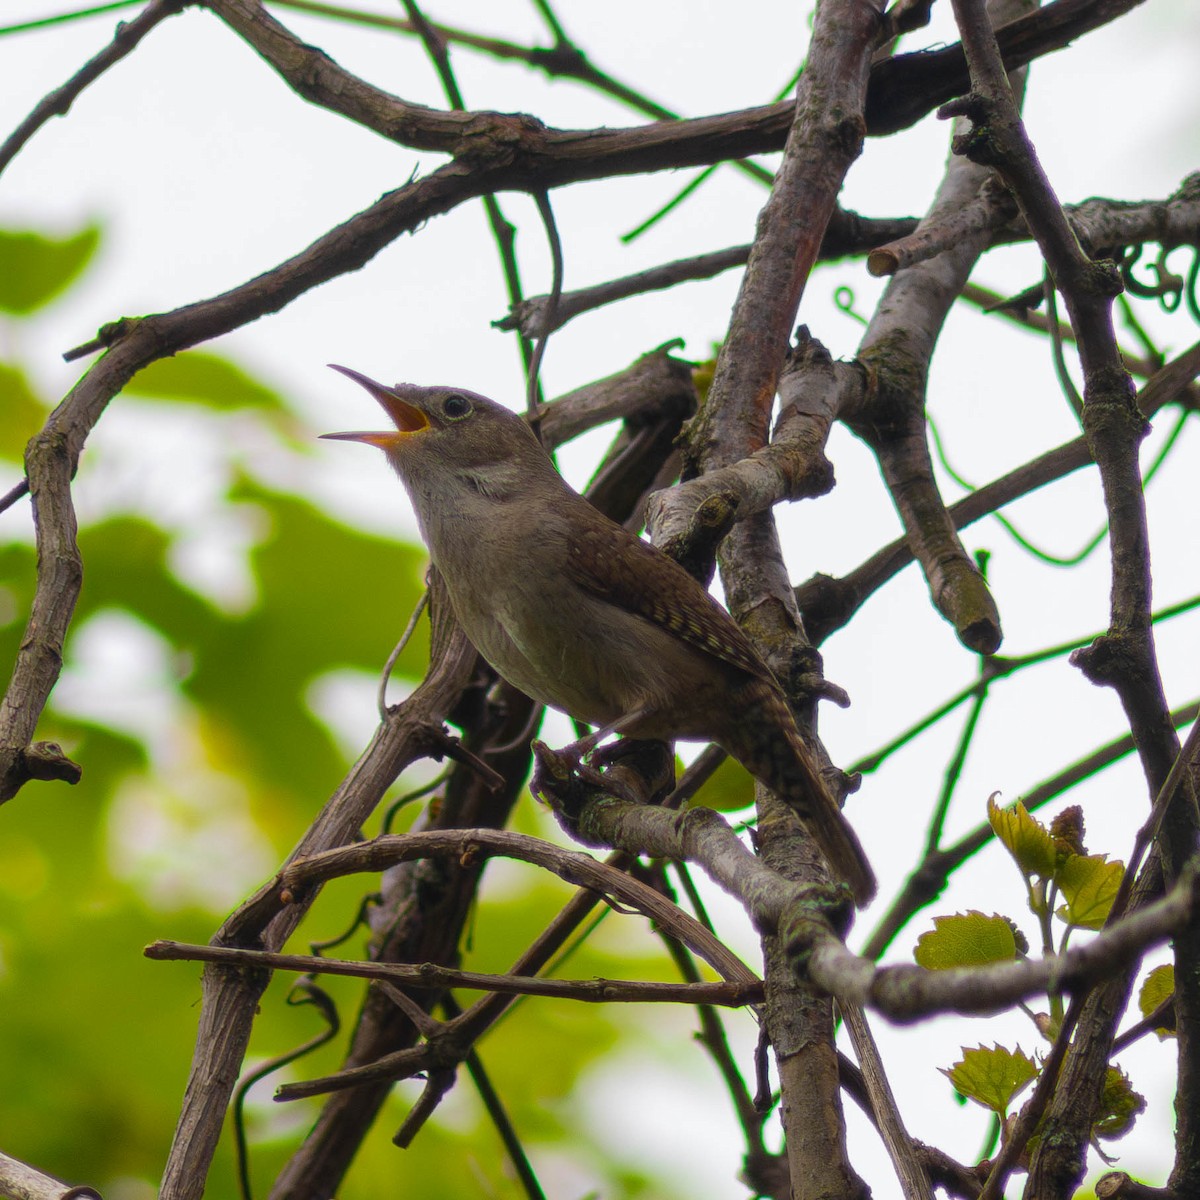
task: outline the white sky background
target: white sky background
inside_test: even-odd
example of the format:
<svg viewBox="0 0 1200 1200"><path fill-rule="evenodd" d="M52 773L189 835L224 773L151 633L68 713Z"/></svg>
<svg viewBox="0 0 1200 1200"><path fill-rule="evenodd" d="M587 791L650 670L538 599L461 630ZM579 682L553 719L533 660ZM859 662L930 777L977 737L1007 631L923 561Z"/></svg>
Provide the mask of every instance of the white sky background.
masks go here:
<svg viewBox="0 0 1200 1200"><path fill-rule="evenodd" d="M189 11L168 21L39 134L0 178L0 224L66 233L93 217L107 229L100 262L8 355L25 363L47 394L62 395L81 371L59 357L114 317L169 309L228 289L273 266L440 159L402 149L299 100L226 27L205 12ZM344 362L379 378L460 384L520 406L524 388L514 341L488 326L505 311L504 291L486 221L479 204L465 206L383 251L371 264L214 345L288 393L312 434L378 422L373 401L324 366ZM1195 8L1160 0L1034 65L1026 108L1029 129L1060 199L1166 197L1196 165ZM789 78L806 37L806 12L775 4L672 3L562 4L561 19L594 62L686 116L762 103ZM953 317L936 357L929 400L958 470L980 483L1079 432L1054 382L1044 341L964 310ZM976 666L929 606L923 583L910 568L824 647L827 674L852 694L852 710L823 712L822 731L836 762L851 763L971 680ZM189 534L180 563L195 586L244 603L244 531L212 523L224 447L198 444L188 429L145 427L144 414L118 401L95 434L113 461L91 485L86 460L77 497L82 516L147 505ZM691 172L579 185L552 194L566 250L568 289L749 239L765 192L727 168L646 237L626 247L618 239L675 191ZM989 706L947 827L951 839L979 823L992 790L1010 798L1124 729L1116 701L1060 662L1000 686ZM737 284L737 272L581 317L551 339L542 375L550 396L622 368L639 354L677 336L697 359L722 335ZM987 1127L981 1110L957 1108L934 1065L949 1065L960 1044L1038 1042L1023 1017L877 1032L912 1133L970 1158ZM967 533L968 544L994 550L991 571L1011 655L1103 628L1108 613L1105 553L1071 575L1032 565L988 522ZM831 496L780 515L794 579L848 570L899 529L866 449L842 432L830 444L839 486ZM926 797L935 793L959 724L956 719L895 759L849 802L888 897L912 866L923 838ZM380 458L337 444L304 459L251 445L245 459L261 476L306 490L349 520L392 532L414 529L402 492ZM866 215L918 215L928 205L947 151L948 126L929 118L900 136L871 140L851 173L842 202ZM468 106L528 111L559 127L638 124L642 119L588 90L457 49L453 59ZM108 40L115 21L134 10L0 40L0 130L6 132ZM416 42L278 10L279 20L379 86L412 100L441 106L438 83ZM1192 429L1149 496L1156 558L1157 604L1172 603L1197 591L1196 559L1179 548L1200 545L1194 487L1197 435ZM1133 1135L1115 1146L1127 1170L1157 1172L1170 1160L1172 1046L1150 1041L1121 1059L1152 1107ZM1015 509L1027 532L1063 553L1080 546L1101 522L1095 477L1082 475ZM849 285L867 314L881 287L858 261L820 270L809 285L800 316L836 355L853 355L861 328L831 304L835 287ZM1067 798L1086 803L1091 849L1125 857L1129 830L1114 810L1144 802L1139 771L1129 762ZM695 1181L709 1197L744 1196L734 1178L737 1133L727 1121L696 1138L672 1091L670 1124L681 1130L675 1172L704 1159ZM934 909L1023 912L1019 880L995 851L951 890ZM531 4L445 1L428 16L519 42L546 42ZM1178 705L1196 694L1197 621L1184 617L1159 634L1168 700ZM506 194L528 293L549 287L548 254L530 201ZM988 256L975 280L1014 292L1039 278L1033 255L1027 248ZM603 1109L626 1147L645 1114L627 1113L627 1078ZM0 25L59 11L68 3L4 0ZM906 41L906 49L955 39L944 2L932 28ZM870 1150L865 1171L881 1197L894 1192L883 1151ZM1181 317L1161 326L1167 349L1182 350L1197 332ZM582 484L589 456L584 450L565 455L566 473ZM348 723L370 733L371 700ZM361 0L361 7L396 16L389 0ZM927 914L894 951L906 955Z"/></svg>

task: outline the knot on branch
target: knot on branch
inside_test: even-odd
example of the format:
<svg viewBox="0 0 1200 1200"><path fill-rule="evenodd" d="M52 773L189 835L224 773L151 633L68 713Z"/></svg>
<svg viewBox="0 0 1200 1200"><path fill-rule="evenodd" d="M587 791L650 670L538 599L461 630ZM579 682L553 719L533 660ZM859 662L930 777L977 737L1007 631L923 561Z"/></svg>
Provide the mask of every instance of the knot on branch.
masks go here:
<svg viewBox="0 0 1200 1200"><path fill-rule="evenodd" d="M995 167L1002 165L1006 156L993 127L995 115L993 106L986 97L975 91L947 103L937 110L938 119L964 117L972 123L969 129L956 135L952 140L952 152L982 166Z"/></svg>
<svg viewBox="0 0 1200 1200"><path fill-rule="evenodd" d="M425 732L430 742L430 755L439 763L444 756L474 771L482 780L485 786L492 792L498 792L506 782L504 776L489 766L467 748L458 737L451 734L441 725L431 723L425 726Z"/></svg>
<svg viewBox="0 0 1200 1200"><path fill-rule="evenodd" d="M824 131L823 141L835 158L856 158L861 152L867 129L866 122L862 115L855 113L842 116L834 121Z"/></svg>
<svg viewBox="0 0 1200 1200"><path fill-rule="evenodd" d="M519 301L513 304L508 314L492 322L492 327L504 331L520 330L526 337L535 339L547 336L550 331L550 321L552 314L547 296L534 296Z"/></svg>
<svg viewBox="0 0 1200 1200"><path fill-rule="evenodd" d="M788 350L780 378L781 388L788 375L806 368L832 369L832 356L826 346L812 334L810 328L804 323L796 327L793 343ZM856 214L846 212L846 216L861 220Z"/></svg>
<svg viewBox="0 0 1200 1200"><path fill-rule="evenodd" d="M905 903L921 906L931 904L940 897L948 884L951 871L959 865L956 857L943 849L926 857L915 872L911 874L906 884L903 895Z"/></svg>
<svg viewBox="0 0 1200 1200"><path fill-rule="evenodd" d="M1075 650L1069 657L1070 663L1079 669L1090 682L1099 686L1115 686L1139 673L1142 656L1131 646L1128 636L1110 632L1096 638L1088 646Z"/></svg>
<svg viewBox="0 0 1200 1200"><path fill-rule="evenodd" d="M0 802L11 798L30 780L50 781L61 781L73 785L79 782L82 776L82 767L67 757L59 744L39 740L12 754L8 768L0 782Z"/></svg>
<svg viewBox="0 0 1200 1200"><path fill-rule="evenodd" d="M770 464L781 476L784 499L794 501L826 495L832 491L836 483L835 468L824 453L823 434L805 415L784 411L781 415L776 431L776 437L768 451Z"/></svg>
<svg viewBox="0 0 1200 1200"><path fill-rule="evenodd" d="M735 523L739 499L734 493L721 491L709 495L694 511L683 532L667 540L660 548L677 561L706 587L713 577L717 547Z"/></svg>
<svg viewBox="0 0 1200 1200"><path fill-rule="evenodd" d="M1132 446L1140 442L1150 430L1150 423L1138 406L1132 382L1121 368L1106 368L1091 372L1086 382L1083 424L1091 452L1098 464L1113 457L1124 458Z"/></svg>
<svg viewBox="0 0 1200 1200"><path fill-rule="evenodd" d="M823 673L823 658L815 646L789 639L783 654L777 653L770 657L769 664L791 702L800 707L811 706L822 700L830 700L842 709L850 706L849 694L844 689L828 680Z"/></svg>
<svg viewBox="0 0 1200 1200"><path fill-rule="evenodd" d="M64 353L64 361L71 362L103 349L108 349L131 334L145 318L122 317L100 327L95 338Z"/></svg>
<svg viewBox="0 0 1200 1200"><path fill-rule="evenodd" d="M983 167L994 168L999 167L1005 160L1000 145L988 125L974 125L969 132L955 136L952 140L952 149L953 153Z"/></svg>
<svg viewBox="0 0 1200 1200"><path fill-rule="evenodd" d="M866 402L862 415L857 415L847 424L875 451L884 443L923 432L925 416L921 400L925 393L925 361L922 355L914 354L905 331L898 330L882 338L859 354L858 363L866 373Z"/></svg>
<svg viewBox="0 0 1200 1200"><path fill-rule="evenodd" d="M47 781L58 780L73 785L78 783L82 776L82 767L67 757L59 743L44 741L38 741L30 744L21 754L21 761L28 778Z"/></svg>
<svg viewBox="0 0 1200 1200"><path fill-rule="evenodd" d="M1089 260L1081 271L1079 282L1082 292L1100 297L1111 299L1121 295L1125 288L1120 268L1112 259L1104 258L1096 260Z"/></svg>
<svg viewBox="0 0 1200 1200"><path fill-rule="evenodd" d="M594 72L583 51L571 44L559 41L552 47L534 47L529 54L529 63L542 70L551 77L566 77L584 79L590 78Z"/></svg>
<svg viewBox="0 0 1200 1200"><path fill-rule="evenodd" d="M511 164L524 157L543 141L546 127L542 121L528 114L505 114L483 112L474 114L464 125L455 150L455 158L470 163L485 161L492 166Z"/></svg>

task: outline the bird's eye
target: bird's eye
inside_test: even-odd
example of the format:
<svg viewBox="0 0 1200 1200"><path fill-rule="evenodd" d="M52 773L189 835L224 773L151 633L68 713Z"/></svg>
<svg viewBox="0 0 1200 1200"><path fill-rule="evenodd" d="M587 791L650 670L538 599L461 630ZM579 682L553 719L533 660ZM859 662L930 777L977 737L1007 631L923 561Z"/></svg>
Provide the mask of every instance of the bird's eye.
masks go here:
<svg viewBox="0 0 1200 1200"><path fill-rule="evenodd" d="M444 398L441 405L443 415L451 420L462 419L471 413L472 409L471 403L466 396L456 393L451 393Z"/></svg>

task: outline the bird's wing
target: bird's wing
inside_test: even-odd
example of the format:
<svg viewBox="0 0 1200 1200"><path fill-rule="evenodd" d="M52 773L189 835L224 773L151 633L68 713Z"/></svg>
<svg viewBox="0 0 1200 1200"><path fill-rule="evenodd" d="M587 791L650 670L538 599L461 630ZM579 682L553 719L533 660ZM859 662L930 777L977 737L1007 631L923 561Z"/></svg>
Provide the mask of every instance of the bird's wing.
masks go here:
<svg viewBox="0 0 1200 1200"><path fill-rule="evenodd" d="M709 654L756 677L772 678L768 669L734 621L689 573L672 559L615 524L599 523L571 531L567 540L566 573L575 583L595 596L638 615Z"/></svg>

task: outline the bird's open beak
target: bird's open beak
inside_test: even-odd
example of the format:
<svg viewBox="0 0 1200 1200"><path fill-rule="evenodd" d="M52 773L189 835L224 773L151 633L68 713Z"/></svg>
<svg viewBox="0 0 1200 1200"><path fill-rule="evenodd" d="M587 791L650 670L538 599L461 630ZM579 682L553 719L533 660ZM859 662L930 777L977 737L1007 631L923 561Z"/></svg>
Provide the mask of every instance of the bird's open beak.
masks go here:
<svg viewBox="0 0 1200 1200"><path fill-rule="evenodd" d="M352 369L335 364L328 364L331 368L359 383L378 401L396 425L396 431L366 431L334 433L319 435L325 439L358 441L385 449L396 444L400 439L428 428L429 422L425 414L419 409L403 400L391 389Z"/></svg>

